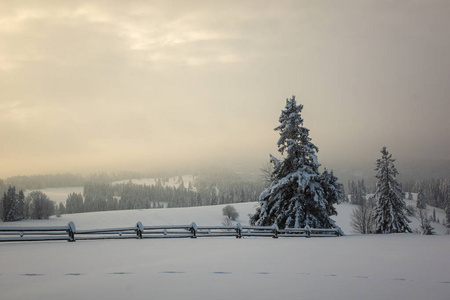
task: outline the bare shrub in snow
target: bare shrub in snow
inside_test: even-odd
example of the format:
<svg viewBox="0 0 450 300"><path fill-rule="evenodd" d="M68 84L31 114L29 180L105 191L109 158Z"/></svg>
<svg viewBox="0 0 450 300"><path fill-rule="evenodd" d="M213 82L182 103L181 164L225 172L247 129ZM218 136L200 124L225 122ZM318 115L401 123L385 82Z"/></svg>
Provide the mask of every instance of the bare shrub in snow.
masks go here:
<svg viewBox="0 0 450 300"><path fill-rule="evenodd" d="M372 197L368 200L363 200L357 207L353 209L351 216L351 220L350 224L353 230L358 233L365 234L373 233L375 228L374 215L374 201Z"/></svg>
<svg viewBox="0 0 450 300"><path fill-rule="evenodd" d="M223 226L233 226L233 224L232 220L228 217L224 217L222 223Z"/></svg>
<svg viewBox="0 0 450 300"><path fill-rule="evenodd" d="M266 162L260 170L261 172L261 178L267 188L271 183L272 181L273 166L271 165L273 164L267 163Z"/></svg>
<svg viewBox="0 0 450 300"><path fill-rule="evenodd" d="M418 218L420 222L421 226L421 230L423 235L432 235L434 234L433 230L435 229L431 226L431 222L432 220L428 215L428 213L426 209L419 209L418 212Z"/></svg>
<svg viewBox="0 0 450 300"><path fill-rule="evenodd" d="M233 206L229 205L228 205L224 207L222 211L224 216L230 219L231 220L235 221L239 216L239 214Z"/></svg>

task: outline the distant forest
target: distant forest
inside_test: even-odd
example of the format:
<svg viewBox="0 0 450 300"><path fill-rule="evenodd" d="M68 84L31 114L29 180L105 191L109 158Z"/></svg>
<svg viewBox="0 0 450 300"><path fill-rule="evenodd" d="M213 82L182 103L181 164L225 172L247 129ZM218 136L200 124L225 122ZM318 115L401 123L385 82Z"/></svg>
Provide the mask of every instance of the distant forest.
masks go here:
<svg viewBox="0 0 450 300"><path fill-rule="evenodd" d="M164 185L170 175L160 177L149 174L124 172L115 174L100 173L87 176L68 174L38 175L30 176L14 176L0 181L0 195L4 195L9 186L13 186L18 190L34 190L48 188L79 186L84 186L83 194L73 194L69 195L65 205L62 203L56 207L56 213L58 214L113 210L158 208L165 207L182 207L225 204L257 201L267 183L262 176L224 172L210 172L195 176L195 180L191 183L185 183L179 176L175 187ZM404 192L418 193L422 189L427 204L444 209L450 200L450 178L431 178L425 179L407 180L401 183ZM375 186L372 182L364 185L364 179L354 181L348 181L345 189L352 199L358 199L360 194L373 193ZM143 178L157 178L157 184L153 186L147 185L139 185L131 183L111 184L115 181Z"/></svg>
<svg viewBox="0 0 450 300"><path fill-rule="evenodd" d="M61 205L58 208L61 213L72 213L113 210L140 209L144 209L168 207L186 207L235 203L257 201L260 194L264 188L263 181L244 176L229 174L214 175L216 176L197 176L192 184L188 184L184 183L181 177L178 178L176 187L166 186L163 185L164 179L159 177L155 185L140 185L129 182L120 184L102 183L91 183L84 185L83 195L74 193L70 194L66 202L65 207Z"/></svg>
<svg viewBox="0 0 450 300"><path fill-rule="evenodd" d="M131 173L109 174L104 173L83 177L79 175L67 174L24 176L11 177L6 180L0 180L0 195L4 195L10 186L14 186L18 190L35 190L45 188L67 187L74 186L83 186L83 194L72 193L68 197L65 204L61 203L55 208L56 214L62 214L110 210L143 209L169 207L183 207L224 204L243 202L257 201L260 194L264 188L265 183L263 179L257 175L241 174L226 172L211 172L196 176L193 182L185 183L179 175L175 187L165 185L169 180L169 176L161 177L156 177L156 185L141 185L130 182L126 183L115 184L111 182L131 179L138 179L150 177L140 173Z"/></svg>
<svg viewBox="0 0 450 300"><path fill-rule="evenodd" d="M48 188L69 187L82 186L88 183L106 183L133 178L137 178L156 177L157 174L131 172L109 173L101 172L103 173L95 173L90 175L84 176L77 174L66 173L62 174L54 174L23 176L15 176L7 178L4 180L0 180L0 189L3 183L4 186L14 186L19 189L28 190L32 190Z"/></svg>

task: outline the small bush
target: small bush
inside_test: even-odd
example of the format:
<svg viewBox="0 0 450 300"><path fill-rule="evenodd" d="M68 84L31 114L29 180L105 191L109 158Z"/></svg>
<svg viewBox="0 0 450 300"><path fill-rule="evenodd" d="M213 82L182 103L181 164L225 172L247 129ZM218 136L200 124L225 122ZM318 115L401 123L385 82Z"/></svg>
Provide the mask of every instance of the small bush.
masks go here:
<svg viewBox="0 0 450 300"><path fill-rule="evenodd" d="M223 211L223 215L234 221L239 217L239 214L233 206L229 205L228 205L224 207L222 211Z"/></svg>
<svg viewBox="0 0 450 300"><path fill-rule="evenodd" d="M25 203L29 204L28 210L30 215L28 217L32 219L49 219L49 217L55 213L55 206L54 202L50 200L46 194L40 191L33 191L26 197Z"/></svg>

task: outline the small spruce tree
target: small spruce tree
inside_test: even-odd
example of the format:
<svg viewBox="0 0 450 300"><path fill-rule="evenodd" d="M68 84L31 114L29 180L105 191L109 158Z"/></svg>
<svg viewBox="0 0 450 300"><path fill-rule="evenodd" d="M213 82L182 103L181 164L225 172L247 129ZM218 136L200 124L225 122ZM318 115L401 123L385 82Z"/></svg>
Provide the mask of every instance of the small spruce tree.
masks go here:
<svg viewBox="0 0 450 300"><path fill-rule="evenodd" d="M426 209L426 202L424 194L422 189L420 189L418 193L417 198L416 207L419 209Z"/></svg>
<svg viewBox="0 0 450 300"><path fill-rule="evenodd" d="M222 210L224 216L230 219L231 220L235 221L239 216L239 214L235 208L231 205L226 205Z"/></svg>
<svg viewBox="0 0 450 300"><path fill-rule="evenodd" d="M25 196L22 190L17 193L15 186L9 186L7 192L4 192L2 204L3 204L3 213L2 218L4 222L17 221L23 219L24 211L24 200Z"/></svg>
<svg viewBox="0 0 450 300"><path fill-rule="evenodd" d="M377 160L375 171L377 171L376 177L378 181L377 182L375 197L377 200L375 212L376 232L381 234L388 233L411 232L409 225L408 226L409 221L405 214L406 205L403 199L403 193L401 188L396 179L398 172L394 165L395 159L393 159L384 146L381 151L382 155L382 158Z"/></svg>
<svg viewBox="0 0 450 300"><path fill-rule="evenodd" d="M447 228L450 228L450 201L447 201L445 209L445 223Z"/></svg>

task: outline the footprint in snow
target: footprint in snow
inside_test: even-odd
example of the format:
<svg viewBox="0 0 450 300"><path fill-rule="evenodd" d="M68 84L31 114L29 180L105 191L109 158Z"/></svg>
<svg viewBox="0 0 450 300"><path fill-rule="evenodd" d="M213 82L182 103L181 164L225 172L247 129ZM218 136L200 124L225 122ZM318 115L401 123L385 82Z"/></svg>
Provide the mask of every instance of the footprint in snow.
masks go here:
<svg viewBox="0 0 450 300"><path fill-rule="evenodd" d="M306 275L310 275L310 273L304 272L300 273L297 274Z"/></svg>
<svg viewBox="0 0 450 300"><path fill-rule="evenodd" d="M164 271L159 273L170 274L183 274L186 272L172 271Z"/></svg>
<svg viewBox="0 0 450 300"><path fill-rule="evenodd" d="M335 274L329 274L324 276L328 277L337 277L337 275Z"/></svg>
<svg viewBox="0 0 450 300"><path fill-rule="evenodd" d="M446 284L450 284L450 281L443 281L445 282L440 282ZM0 273L0 275L1 275L1 274Z"/></svg>
<svg viewBox="0 0 450 300"><path fill-rule="evenodd" d="M215 274L233 274L230 272L212 272Z"/></svg>
<svg viewBox="0 0 450 300"><path fill-rule="evenodd" d="M355 278L367 279L370 277L366 276L352 276Z"/></svg>
<svg viewBox="0 0 450 300"><path fill-rule="evenodd" d="M31 273L27 273L25 274L20 274L23 276L31 276L29 277L36 276L43 276L46 274Z"/></svg>
<svg viewBox="0 0 450 300"><path fill-rule="evenodd" d="M129 272L112 272L114 273L110 273L108 274L115 275L122 275L133 274Z"/></svg>
<svg viewBox="0 0 450 300"><path fill-rule="evenodd" d="M259 272L256 274L265 275L271 274L272 273L266 272Z"/></svg>
<svg viewBox="0 0 450 300"><path fill-rule="evenodd" d="M395 278L391 280L400 281L404 281L407 279L401 278Z"/></svg>
<svg viewBox="0 0 450 300"><path fill-rule="evenodd" d="M69 276L80 276L83 274L79 273L67 273L64 275Z"/></svg>

